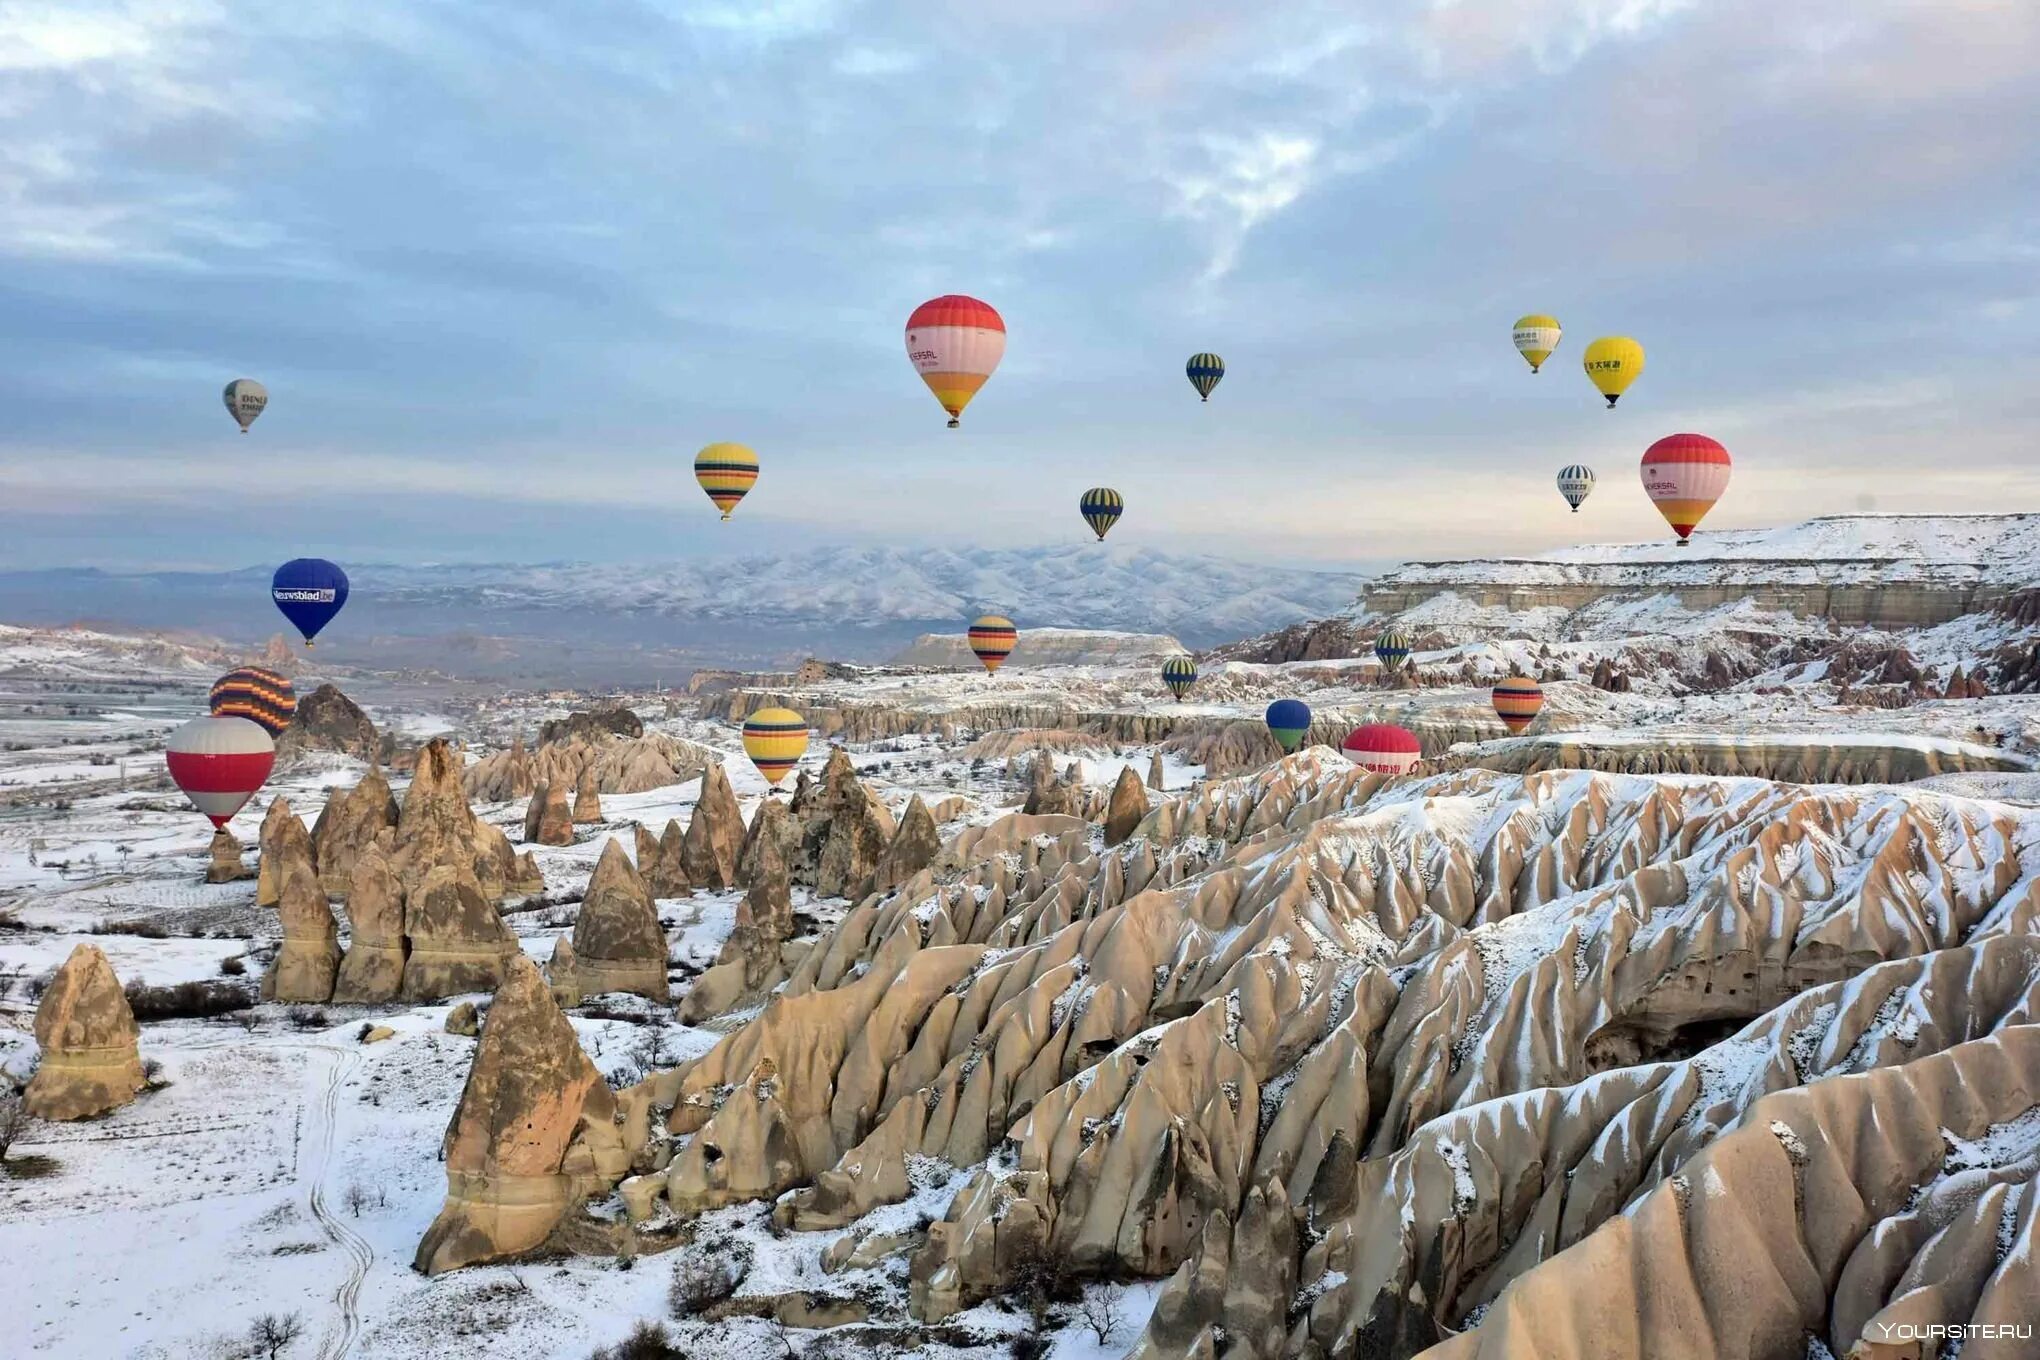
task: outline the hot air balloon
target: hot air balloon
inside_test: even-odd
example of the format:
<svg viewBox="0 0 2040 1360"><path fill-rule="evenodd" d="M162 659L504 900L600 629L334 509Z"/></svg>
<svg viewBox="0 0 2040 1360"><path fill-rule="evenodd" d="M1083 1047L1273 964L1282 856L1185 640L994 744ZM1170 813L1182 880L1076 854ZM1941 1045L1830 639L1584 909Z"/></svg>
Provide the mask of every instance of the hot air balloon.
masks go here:
<svg viewBox="0 0 2040 1360"><path fill-rule="evenodd" d="M245 718L256 723L273 737L280 735L292 720L296 704L293 684L288 678L272 670L259 667L242 667L221 676L212 686L209 695L209 708L212 716Z"/></svg>
<svg viewBox="0 0 2040 1360"><path fill-rule="evenodd" d="M1312 713L1307 704L1297 699L1280 699L1271 704L1266 711L1265 720L1270 731L1285 753L1293 753L1298 749L1311 723Z"/></svg>
<svg viewBox="0 0 2040 1360"><path fill-rule="evenodd" d="M1390 627L1384 629L1377 637L1374 647L1376 657L1385 672L1392 673L1400 670L1407 660L1411 650L1408 636L1398 628Z"/></svg>
<svg viewBox="0 0 2040 1360"><path fill-rule="evenodd" d="M1609 408L1613 408L1620 397L1645 368L1644 349L1635 341L1627 337L1602 337L1588 344L1583 356L1583 366L1589 378L1606 399Z"/></svg>
<svg viewBox="0 0 2040 1360"><path fill-rule="evenodd" d="M1161 675L1164 683L1179 704L1198 678L1198 670L1194 661L1189 655L1175 655L1165 659L1161 668Z"/></svg>
<svg viewBox="0 0 2040 1360"><path fill-rule="evenodd" d="M1579 507L1592 492L1596 479L1592 469L1580 464L1573 464L1562 468L1557 475L1556 482L1561 495L1572 508L1573 513L1578 513Z"/></svg>
<svg viewBox="0 0 2040 1360"><path fill-rule="evenodd" d="M1361 767L1372 772L1390 775L1401 775L1414 766L1421 756L1421 743L1414 734L1399 726L1379 723L1367 723L1356 728L1346 737L1342 748L1348 758Z"/></svg>
<svg viewBox="0 0 2040 1360"><path fill-rule="evenodd" d="M782 707L768 707L753 713L743 724L742 740L745 751L760 774L770 785L776 787L795 766L803 755L809 743L809 726L801 714Z"/></svg>
<svg viewBox="0 0 2040 1360"><path fill-rule="evenodd" d="M1540 685L1535 680L1522 676L1512 676L1497 684L1492 691L1491 700L1497 715L1512 734L1524 731L1534 720L1545 702Z"/></svg>
<svg viewBox="0 0 2040 1360"><path fill-rule="evenodd" d="M1215 353L1201 352L1192 356L1186 363L1186 374L1203 401L1207 402L1211 392L1223 378L1225 370L1224 361Z"/></svg>
<svg viewBox="0 0 2040 1360"><path fill-rule="evenodd" d="M1687 547L1692 531L1726 490L1733 466L1728 451L1718 442L1701 434L1681 433L1660 438L1645 451L1639 468L1644 489L1678 537L1678 547Z"/></svg>
<svg viewBox="0 0 2040 1360"><path fill-rule="evenodd" d="M272 599L283 614L302 634L307 648L311 647L318 632L337 615L348 599L349 584L344 570L324 559L300 558L286 562L275 571L272 582Z"/></svg>
<svg viewBox="0 0 2040 1360"><path fill-rule="evenodd" d="M225 405L245 436L249 427L266 407L268 396L265 387L258 381L241 377L226 384L223 395Z"/></svg>
<svg viewBox="0 0 2040 1360"><path fill-rule="evenodd" d="M946 295L923 303L910 314L905 331L907 356L950 417L948 428L958 428L962 411L998 367L1006 344L1006 329L998 311L979 300L961 295Z"/></svg>
<svg viewBox="0 0 2040 1360"><path fill-rule="evenodd" d="M968 638L971 649L988 673L993 673L1002 665L1017 643L1017 630L1010 619L996 615L986 615L976 620L968 629Z"/></svg>
<svg viewBox="0 0 2040 1360"><path fill-rule="evenodd" d="M1513 341L1517 350L1530 365L1534 374L1541 370L1541 365L1559 345L1563 333L1556 317L1542 314L1529 314L1516 319L1513 329Z"/></svg>
<svg viewBox="0 0 2040 1360"><path fill-rule="evenodd" d="M1083 494L1080 500L1080 512L1101 542L1123 513L1125 502L1118 491L1106 487L1094 487Z"/></svg>
<svg viewBox="0 0 2040 1360"><path fill-rule="evenodd" d="M165 754L169 773L196 808L221 829L264 784L273 766L276 752L269 733L247 718L206 716L191 720L171 733Z"/></svg>
<svg viewBox="0 0 2040 1360"><path fill-rule="evenodd" d="M720 510L722 521L729 521L733 510L755 484L759 474L758 456L747 446L735 443L720 442L707 445L698 452L694 461L694 474L703 490Z"/></svg>

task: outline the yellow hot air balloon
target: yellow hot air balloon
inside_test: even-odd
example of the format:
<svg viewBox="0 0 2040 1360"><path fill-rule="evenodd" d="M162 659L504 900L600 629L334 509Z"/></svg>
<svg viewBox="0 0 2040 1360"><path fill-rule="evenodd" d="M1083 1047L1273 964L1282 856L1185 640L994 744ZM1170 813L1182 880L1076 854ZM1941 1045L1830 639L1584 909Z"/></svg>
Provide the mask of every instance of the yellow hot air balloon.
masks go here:
<svg viewBox="0 0 2040 1360"><path fill-rule="evenodd" d="M720 510L722 520L729 520L734 509L756 482L759 474L759 457L748 447L738 443L719 442L707 445L695 456L694 469L698 483Z"/></svg>
<svg viewBox="0 0 2040 1360"><path fill-rule="evenodd" d="M1602 337L1590 343L1583 354L1583 366L1589 378L1606 399L1609 408L1613 408L1620 397L1645 368L1645 354L1642 346L1629 337Z"/></svg>
<svg viewBox="0 0 2040 1360"><path fill-rule="evenodd" d="M1530 314L1518 318L1513 325L1513 341L1516 348L1535 373L1539 372L1542 364L1557 348L1563 333L1557 318L1543 314Z"/></svg>
<svg viewBox="0 0 2040 1360"><path fill-rule="evenodd" d="M808 746L810 729L802 714L780 707L768 707L752 714L743 725L742 740L745 751L768 784L776 787L796 765Z"/></svg>

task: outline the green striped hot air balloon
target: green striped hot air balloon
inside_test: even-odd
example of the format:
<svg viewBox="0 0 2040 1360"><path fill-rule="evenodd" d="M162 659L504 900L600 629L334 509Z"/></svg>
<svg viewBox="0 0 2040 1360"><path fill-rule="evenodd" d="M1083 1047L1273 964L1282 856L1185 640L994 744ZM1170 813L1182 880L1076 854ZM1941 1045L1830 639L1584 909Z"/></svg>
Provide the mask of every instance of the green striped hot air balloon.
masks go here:
<svg viewBox="0 0 2040 1360"><path fill-rule="evenodd" d="M1161 674L1164 683L1179 704L1198 678L1198 669L1193 659L1187 655L1176 655L1168 658L1162 663Z"/></svg>
<svg viewBox="0 0 2040 1360"><path fill-rule="evenodd" d="M1109 487L1094 487L1084 493L1080 500L1080 512L1101 543L1124 512L1124 500L1119 492Z"/></svg>
<svg viewBox="0 0 2040 1360"><path fill-rule="evenodd" d="M1224 361L1215 353L1201 352L1190 357L1186 364L1186 374L1203 401L1208 401L1211 392L1225 375Z"/></svg>

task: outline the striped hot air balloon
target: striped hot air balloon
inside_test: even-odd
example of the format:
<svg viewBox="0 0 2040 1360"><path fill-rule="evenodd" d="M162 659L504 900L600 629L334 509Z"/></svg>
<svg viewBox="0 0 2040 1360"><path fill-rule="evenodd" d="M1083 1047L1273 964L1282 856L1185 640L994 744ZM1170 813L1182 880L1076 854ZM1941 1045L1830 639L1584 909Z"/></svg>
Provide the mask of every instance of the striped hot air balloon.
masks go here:
<svg viewBox="0 0 2040 1360"><path fill-rule="evenodd" d="M262 786L274 765L275 751L269 732L247 718L205 716L189 721L171 733L165 755L170 775L198 810L217 828L223 828Z"/></svg>
<svg viewBox="0 0 2040 1360"><path fill-rule="evenodd" d="M1216 353L1201 352L1191 356L1186 365L1186 374L1202 400L1207 402L1211 392L1223 378L1225 371L1224 362Z"/></svg>
<svg viewBox="0 0 2040 1360"><path fill-rule="evenodd" d="M782 707L769 707L757 711L747 718L742 728L742 742L747 755L767 784L776 787L795 766L806 751L809 741L809 726L801 714Z"/></svg>
<svg viewBox="0 0 2040 1360"><path fill-rule="evenodd" d="M1107 487L1094 487L1084 493L1080 500L1080 512L1101 543L1124 512L1124 500L1118 491Z"/></svg>
<svg viewBox="0 0 2040 1360"><path fill-rule="evenodd" d="M1285 753L1293 753L1298 749L1311 724L1312 712L1308 705L1297 699L1280 699L1271 704L1266 711L1265 720L1270 731Z"/></svg>
<svg viewBox="0 0 2040 1360"><path fill-rule="evenodd" d="M1392 626L1383 630L1377 637L1374 647L1376 657L1384 671L1391 673L1398 672L1407 661L1411 650L1409 638L1402 630Z"/></svg>
<svg viewBox="0 0 2040 1360"><path fill-rule="evenodd" d="M697 482L721 512L721 519L728 522L734 509L755 484L759 474L759 457L748 447L739 443L719 442L704 446L696 455L693 466Z"/></svg>
<svg viewBox="0 0 2040 1360"><path fill-rule="evenodd" d="M1498 716L1511 733L1521 733L1534 721L1544 704L1544 697L1540 686L1535 680L1522 676L1512 676L1498 684L1492 689L1491 702Z"/></svg>
<svg viewBox="0 0 2040 1360"><path fill-rule="evenodd" d="M1368 723L1354 729L1345 739L1342 748L1348 758L1370 772L1392 775L1402 775L1415 765L1421 756L1421 743L1413 733L1399 726L1379 723Z"/></svg>
<svg viewBox="0 0 2040 1360"><path fill-rule="evenodd" d="M997 368L1006 345L1006 328L998 312L986 303L964 295L945 295L919 305L910 316L904 332L909 359L949 416L948 428L958 428L962 412Z"/></svg>
<svg viewBox="0 0 2040 1360"><path fill-rule="evenodd" d="M1639 468L1644 489L1677 536L1678 547L1687 547L1690 535L1728 487L1733 465L1727 448L1705 435L1681 432L1659 439L1645 451Z"/></svg>
<svg viewBox="0 0 2040 1360"><path fill-rule="evenodd" d="M1193 659L1187 655L1175 655L1165 659L1161 667L1161 675L1165 685L1179 704L1198 678L1198 669Z"/></svg>
<svg viewBox="0 0 2040 1360"><path fill-rule="evenodd" d="M971 649L988 673L996 672L1013 650L1017 642L1017 630L1010 619L997 615L986 615L976 620L968 629L968 638Z"/></svg>
<svg viewBox="0 0 2040 1360"><path fill-rule="evenodd" d="M1530 365L1534 374L1541 370L1541 365L1559 345L1563 333L1557 318L1543 314L1530 314L1518 318L1513 327L1513 343L1521 355Z"/></svg>
<svg viewBox="0 0 2040 1360"><path fill-rule="evenodd" d="M1557 475L1556 484L1562 496L1572 508L1573 513L1578 513L1579 507L1594 489L1596 479L1592 470L1584 465L1574 464L1562 468Z"/></svg>
<svg viewBox="0 0 2040 1360"><path fill-rule="evenodd" d="M222 676L212 685L209 696L209 708L212 716L245 718L254 722L273 737L281 734L291 721L296 707L294 686L288 678L272 670L259 667L241 667Z"/></svg>

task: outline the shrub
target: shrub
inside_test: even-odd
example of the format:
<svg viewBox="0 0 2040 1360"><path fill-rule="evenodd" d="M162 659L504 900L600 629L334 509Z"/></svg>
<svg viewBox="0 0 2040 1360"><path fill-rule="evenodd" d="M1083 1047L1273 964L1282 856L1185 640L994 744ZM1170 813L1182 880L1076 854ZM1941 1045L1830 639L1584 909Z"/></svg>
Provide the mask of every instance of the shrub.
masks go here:
<svg viewBox="0 0 2040 1360"><path fill-rule="evenodd" d="M131 918L97 923L91 929L91 934L99 936L118 935L152 939L164 939L169 937L169 932L156 921L138 918Z"/></svg>
<svg viewBox="0 0 2040 1360"><path fill-rule="evenodd" d="M742 1284L753 1263L753 1250L747 1243L723 1240L700 1243L685 1251L675 1263L669 1290L669 1303L674 1316L685 1318L730 1298Z"/></svg>
<svg viewBox="0 0 2040 1360"><path fill-rule="evenodd" d="M204 1018L247 1010L256 1000L244 986L220 981L192 981L156 988L137 978L123 989L137 1022L185 1018Z"/></svg>
<svg viewBox="0 0 2040 1360"><path fill-rule="evenodd" d="M330 1025L330 1019L323 1009L301 1005L291 1007L287 1013L287 1018L293 1027L302 1030L324 1029Z"/></svg>
<svg viewBox="0 0 2040 1360"><path fill-rule="evenodd" d="M676 1348L663 1324L641 1319L626 1339L614 1346L599 1348L591 1354L590 1360L687 1360L685 1353Z"/></svg>
<svg viewBox="0 0 2040 1360"><path fill-rule="evenodd" d="M219 970L222 975L232 977L237 977L245 975L246 971L245 957L238 955L224 957L219 963Z"/></svg>

